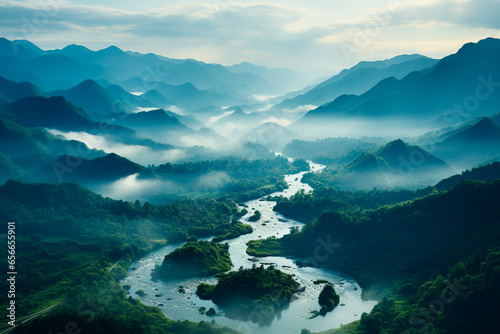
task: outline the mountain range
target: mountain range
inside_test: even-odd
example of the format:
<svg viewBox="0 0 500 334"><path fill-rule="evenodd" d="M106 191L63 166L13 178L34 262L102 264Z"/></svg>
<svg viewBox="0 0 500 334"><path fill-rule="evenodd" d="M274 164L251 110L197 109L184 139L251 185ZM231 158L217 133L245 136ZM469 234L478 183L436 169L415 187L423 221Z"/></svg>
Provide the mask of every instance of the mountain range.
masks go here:
<svg viewBox="0 0 500 334"><path fill-rule="evenodd" d="M85 157L90 159L103 156L104 152L88 148L84 143L72 140L68 141L55 136L42 129L32 129L24 127L4 118L0 117L0 164L3 166L1 178L3 182L8 178L19 178L25 180L35 180L39 181L47 179L47 173L42 175L41 170L45 168L52 177L55 177L54 171L49 169L50 164L58 157L65 154L71 154L80 157Z"/></svg>
<svg viewBox="0 0 500 334"><path fill-rule="evenodd" d="M53 91L49 93L52 96L62 96L72 103L84 109L87 114L92 115L102 116L110 113L127 112L127 109L104 88L95 81L90 79L82 82L76 86L66 90Z"/></svg>
<svg viewBox="0 0 500 334"><path fill-rule="evenodd" d="M429 150L432 149L433 153L445 159L454 165L461 169L470 168L489 160L500 156L500 129L491 119L486 117L474 124L466 126L457 131L452 131L448 134L444 134L442 140L427 146Z"/></svg>
<svg viewBox="0 0 500 334"><path fill-rule="evenodd" d="M434 66L426 70L413 72L400 79L393 77L382 80L369 90L361 95L342 95L333 101L308 112L305 116L290 126L291 130L306 127L320 127L324 124L338 122L342 120L365 120L369 122L380 122L397 121L413 128L425 126L438 126L437 122L440 117L450 114L448 118L448 126L466 118L489 115L495 112L500 104L500 92L497 88L500 75L500 39L487 38L476 43L465 44L458 52L442 59Z"/></svg>
<svg viewBox="0 0 500 334"><path fill-rule="evenodd" d="M106 86L114 84L118 84L128 91L139 91L143 93L152 89L159 85L171 85L170 89L176 89L181 91L173 95L192 94L194 87L208 97L213 94L212 101L202 106L209 106L218 100L222 103L227 103L233 99L246 102L255 102L253 95L274 92L276 88L260 76L246 72L231 71L223 66L215 64L209 64L190 59L183 60L173 59L152 54L142 54L134 52L126 52L115 46L96 51L77 45L69 45L63 49L51 50L43 50L28 41L10 41L1 37L0 42L0 75L10 80L32 82L45 91L65 90L78 85L86 80L91 79ZM169 96L165 96L182 106L187 100L176 101ZM189 101L189 106L193 106L193 101Z"/></svg>
<svg viewBox="0 0 500 334"><path fill-rule="evenodd" d="M362 94L371 88L380 81L389 77L393 77L400 79L414 71L418 71L432 67L439 61L419 55L402 55L384 61L362 62L351 68L342 71L338 74L321 83L303 94L297 96L290 99L286 99L275 107L278 109L294 109L304 105L314 105L318 106L331 101L344 94Z"/></svg>
<svg viewBox="0 0 500 334"><path fill-rule="evenodd" d="M445 161L418 146L410 145L399 139L390 142L376 151L367 151L362 153L350 163L346 164L335 179L334 184L343 188L356 189L370 189L374 187L391 188L418 188L437 181L450 174L452 170Z"/></svg>

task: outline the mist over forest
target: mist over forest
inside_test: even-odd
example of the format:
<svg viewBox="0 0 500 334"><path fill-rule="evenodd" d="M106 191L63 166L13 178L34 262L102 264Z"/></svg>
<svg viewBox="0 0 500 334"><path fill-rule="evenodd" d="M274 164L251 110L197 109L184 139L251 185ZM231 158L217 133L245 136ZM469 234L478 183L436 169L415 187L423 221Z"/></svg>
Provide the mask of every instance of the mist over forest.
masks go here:
<svg viewBox="0 0 500 334"><path fill-rule="evenodd" d="M2 223L0 256L9 261L9 280L0 279L0 291L9 297L0 303L6 315L0 327L2 333L155 333L291 333L370 334L423 333L427 334L498 333L500 237L500 39L489 37L464 43L459 48L440 57L414 53L394 54L390 57L362 59L340 70L294 70L254 64L248 61L230 65L121 48L109 42L105 48L93 50L89 45L69 44L61 48L39 47L37 40L0 37L0 215Z"/></svg>

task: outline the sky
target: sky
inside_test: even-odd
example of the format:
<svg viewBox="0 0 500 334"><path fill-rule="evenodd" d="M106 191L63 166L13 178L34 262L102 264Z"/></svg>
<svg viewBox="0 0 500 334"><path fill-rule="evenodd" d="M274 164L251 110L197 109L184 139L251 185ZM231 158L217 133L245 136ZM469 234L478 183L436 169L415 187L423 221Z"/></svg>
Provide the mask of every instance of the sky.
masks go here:
<svg viewBox="0 0 500 334"><path fill-rule="evenodd" d="M150 52L173 58L192 58L211 63L230 65L245 61L274 68L285 67L301 72L316 70L334 72L350 67L363 60L377 60L390 58L397 55L419 53L430 57L439 58L455 52L464 44L488 37L500 37L500 0L290 0L284 1L202 0L123 0L119 1L101 0L0 0L0 36L11 40L26 39L45 49L56 49L71 44L80 44L97 51L113 44L127 51Z"/></svg>

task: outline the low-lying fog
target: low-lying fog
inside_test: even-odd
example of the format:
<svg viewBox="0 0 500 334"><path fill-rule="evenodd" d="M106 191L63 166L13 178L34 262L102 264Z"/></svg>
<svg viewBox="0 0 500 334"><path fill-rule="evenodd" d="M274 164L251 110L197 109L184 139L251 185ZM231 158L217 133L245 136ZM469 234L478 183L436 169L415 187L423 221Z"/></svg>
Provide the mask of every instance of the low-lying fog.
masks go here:
<svg viewBox="0 0 500 334"><path fill-rule="evenodd" d="M207 127L194 131L189 134L162 132L161 127L149 132L147 128L136 130L140 136L153 139L157 143L173 145L171 149L139 144L126 144L119 142L119 138L83 132L66 132L55 130L49 130L52 134L61 136L69 140L77 140L86 144L89 148L102 150L107 153L115 153L137 163L147 166L151 164L158 165L166 163L181 163L192 161L223 159L232 156L251 159L270 158L271 151L281 152L286 145L296 139L314 142L323 138L338 138L342 137L355 138L378 137L388 142L400 138L408 144L419 144L424 133L441 128L435 122L421 122L411 119L376 118L366 119L340 117L336 119L329 117L324 119L314 118L306 122L299 120L305 111L312 106L302 106L300 110L252 112L246 107L211 108L205 115L193 115L203 121ZM146 200L179 193L207 193L216 191L232 180L226 173L209 173L188 181L171 179L148 179L136 174L125 177L110 184L102 185L95 190L106 196L128 200L140 199ZM370 175L370 186L386 188L424 187L460 171L465 165L455 166L450 162L450 171L446 175L441 172L433 177L407 177L403 175L381 174L375 177ZM345 181L352 182L351 186L344 184L345 188L357 188L356 179L347 177ZM244 146L248 142L257 143L258 147ZM421 146L433 153L429 146ZM337 183L342 187L342 182Z"/></svg>
<svg viewBox="0 0 500 334"><path fill-rule="evenodd" d="M164 203L169 200L169 196L174 197L181 194L189 193L193 195L200 195L218 192L229 183L231 179L227 173L223 172L210 172L185 180L173 179L169 180L165 179L145 179L140 177L137 173L120 179L111 183L95 187L95 190L104 196L129 201L133 201L138 199L152 203Z"/></svg>
<svg viewBox="0 0 500 334"><path fill-rule="evenodd" d="M49 132L55 135L61 135L67 140L76 140L84 143L91 149L95 149L102 150L107 153L115 153L132 161L143 165L154 164L161 164L167 162L176 162L181 161L186 157L186 153L182 149L156 150L146 146L138 145L128 145L109 140L104 135L96 135L85 132L63 132L58 130L48 129Z"/></svg>

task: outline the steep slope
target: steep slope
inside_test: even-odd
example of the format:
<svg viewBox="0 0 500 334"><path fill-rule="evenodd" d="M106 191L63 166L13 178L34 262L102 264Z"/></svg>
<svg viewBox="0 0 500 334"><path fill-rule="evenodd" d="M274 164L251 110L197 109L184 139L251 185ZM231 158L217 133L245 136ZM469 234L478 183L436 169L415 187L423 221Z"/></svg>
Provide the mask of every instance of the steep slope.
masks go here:
<svg viewBox="0 0 500 334"><path fill-rule="evenodd" d="M0 152L0 170L2 171L0 174L0 182L4 182L9 179L28 179L28 174L24 171L23 171L21 167L16 164L9 158L4 154Z"/></svg>
<svg viewBox="0 0 500 334"><path fill-rule="evenodd" d="M61 55L49 54L44 54L38 57L27 59L22 59L5 56L0 56L0 75L5 77L10 80L19 81L29 81L35 84L44 91L50 91L72 87L90 78L97 80L105 78L113 79L112 75L105 70L101 65L85 63L83 63L73 58Z"/></svg>
<svg viewBox="0 0 500 334"><path fill-rule="evenodd" d="M489 181L500 179L500 162L493 162L493 163L468 170L461 173L442 180L434 186L439 190L448 190L457 184L466 180Z"/></svg>
<svg viewBox="0 0 500 334"><path fill-rule="evenodd" d="M0 94L6 98L8 102L13 102L25 97L32 96L42 96L44 95L40 89L35 85L31 83L27 82L16 82L8 80L0 76Z"/></svg>
<svg viewBox="0 0 500 334"><path fill-rule="evenodd" d="M294 127L318 125L322 122L330 122L341 119L364 119L372 121L377 120L382 122L386 119L398 119L409 124L413 127L431 122L451 109L453 105L460 104L468 110L468 115L472 116L489 115L500 106L500 91L494 88L498 85L495 80L500 77L500 40L489 38L475 43L470 43L463 46L457 53L444 58L430 70L422 72L412 72L400 80L392 77L381 81L371 89L362 95L344 95L331 102L311 111L293 125ZM478 104L473 95L478 91L478 86L482 86L480 93L481 100Z"/></svg>
<svg viewBox="0 0 500 334"><path fill-rule="evenodd" d="M333 184L346 189L370 189L374 187L385 188L400 188L404 187L413 188L426 187L451 174L452 170L443 160L423 149L417 146L411 146L399 139L390 142L381 148L374 152L365 152L361 154L351 162L347 164L339 171L337 175L333 175Z"/></svg>
<svg viewBox="0 0 500 334"><path fill-rule="evenodd" d="M28 127L42 127L55 128L63 130L81 130L93 128L95 124L85 113L82 109L77 107L69 102L63 97L59 96L47 98L36 96L32 96L21 99L6 107L7 112L4 116L12 120L21 125Z"/></svg>
<svg viewBox="0 0 500 334"><path fill-rule="evenodd" d="M434 66L439 61L418 55L411 56L399 56L386 61L370 62L362 62L350 69L343 71L337 75L325 81L303 94L293 98L285 100L275 107L281 109L293 109L303 105L314 105L318 106L331 101L344 94L362 94L371 88L380 81L389 77L393 77L400 79L414 71L420 71ZM398 64L397 60L402 61Z"/></svg>
<svg viewBox="0 0 500 334"><path fill-rule="evenodd" d="M268 94L276 89L260 76L247 73L233 73L221 65L205 63L191 59L178 60L151 54L142 54L134 52L125 52L114 45L94 52L83 46L71 45L59 50L42 50L26 41L21 44L5 40L0 45L0 75L10 80L33 82L44 91L66 90L90 79L104 83L106 87L111 84L118 84L128 91L137 91L144 92L156 88L169 99L171 94L178 97L176 104L189 107L200 107L255 103L254 94ZM199 89L201 96L194 95L192 102L186 97L180 97L191 87L183 87L190 84ZM31 53L25 57L12 52L14 48L28 48ZM157 85L179 86L183 92L172 92L173 87L160 89ZM192 89L186 94L193 94ZM161 107L167 107L167 105L157 105Z"/></svg>
<svg viewBox="0 0 500 334"><path fill-rule="evenodd" d="M130 110L134 110L140 108L156 108L159 106L153 102L146 99L142 96L138 96L133 94L131 94L118 85L110 85L106 87L106 91L117 101L123 106Z"/></svg>
<svg viewBox="0 0 500 334"><path fill-rule="evenodd" d="M88 148L84 143L76 141L67 141L54 136L41 129L29 129L21 126L9 120L0 117L0 152L3 156L2 163L7 171L12 171L13 175L23 176L23 179L28 178L32 180L45 180L56 176L53 169L43 167L49 165L58 157L65 154L71 154L81 157L92 158L96 158L104 155L104 152ZM40 172L40 168L45 168L45 173ZM23 173L18 173L19 169Z"/></svg>
<svg viewBox="0 0 500 334"><path fill-rule="evenodd" d="M345 170L348 173L367 173L386 172L389 167L386 161L382 159L375 154L370 152L365 152L360 155L350 163L346 165Z"/></svg>
<svg viewBox="0 0 500 334"><path fill-rule="evenodd" d="M163 95L155 89L152 89L142 94L141 97L146 100L150 101L155 104L163 108L166 108L175 104L172 100L168 99Z"/></svg>
<svg viewBox="0 0 500 334"><path fill-rule="evenodd" d="M389 143L377 151L376 155L384 159L390 167L396 170L401 171L405 169L409 169L414 172L427 172L436 169L450 169L446 162L425 150L417 146L407 144L400 139L390 142L389 142Z"/></svg>
<svg viewBox="0 0 500 334"><path fill-rule="evenodd" d="M65 182L72 181L77 181L86 184L100 183L104 182L113 181L132 174L145 172L147 170L142 166L134 163L127 159L117 155L117 154L112 153L105 156L89 160L76 158L66 155L60 157L57 162L64 165L66 161L78 159L79 163L77 167L73 169L71 173L66 173L61 176Z"/></svg>
<svg viewBox="0 0 500 334"><path fill-rule="evenodd" d="M464 169L472 167L477 164L484 162L500 155L500 128L495 125L489 118L484 118L475 124L466 127L459 132L449 136L445 136L445 139L433 145L434 149L434 153L460 168Z"/></svg>
<svg viewBox="0 0 500 334"><path fill-rule="evenodd" d="M207 106L223 106L247 103L247 99L240 97L235 97L226 93L216 93L205 90L200 90L191 83L187 83L180 85L173 85L162 82L159 82L155 89L168 99L173 101L175 105L187 108L201 108Z"/></svg>
<svg viewBox="0 0 500 334"><path fill-rule="evenodd" d="M500 113L496 113L496 114L490 116L490 118L496 126L500 127Z"/></svg>
<svg viewBox="0 0 500 334"><path fill-rule="evenodd" d="M105 89L93 80L85 80L76 86L67 90L54 91L49 94L53 96L63 96L72 103L84 109L87 114L94 115L105 115L114 112L125 112L127 111L125 107Z"/></svg>
<svg viewBox="0 0 500 334"><path fill-rule="evenodd" d="M74 58L83 63L89 63L105 67L108 75L116 79L115 83L122 85L126 89L145 86L150 88L153 83L163 82L173 85L181 85L190 82L201 89L208 90L218 90L225 93L247 94L276 90L273 86L259 76L243 73L233 73L220 65L201 62L190 59L182 60L173 59L152 54L143 54L136 52L126 52L115 46L96 51L92 51L82 46L70 45L61 50L47 51L51 54L62 55ZM123 85L123 81L134 77L138 79L133 86Z"/></svg>
<svg viewBox="0 0 500 334"><path fill-rule="evenodd" d="M0 38L0 56L6 56L15 58L26 59L33 58L41 55L44 52L33 44L25 40L10 41L4 38Z"/></svg>
<svg viewBox="0 0 500 334"><path fill-rule="evenodd" d="M176 117L168 115L163 109L157 109L155 110L125 114L118 114L110 115L113 119L112 123L135 129L148 129L148 131L156 129L160 129L164 131L171 131L188 133L193 131L180 122Z"/></svg>

